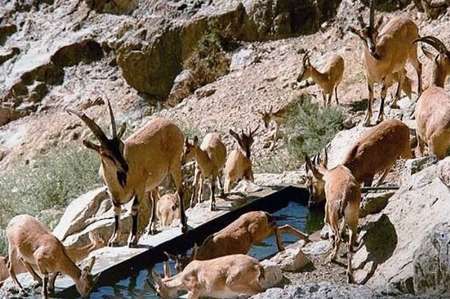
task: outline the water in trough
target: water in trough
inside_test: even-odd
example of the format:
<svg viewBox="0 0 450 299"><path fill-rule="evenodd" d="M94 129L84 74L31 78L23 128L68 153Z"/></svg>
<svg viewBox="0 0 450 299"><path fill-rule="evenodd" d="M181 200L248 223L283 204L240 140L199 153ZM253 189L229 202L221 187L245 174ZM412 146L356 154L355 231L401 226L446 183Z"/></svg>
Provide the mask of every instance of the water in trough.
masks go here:
<svg viewBox="0 0 450 299"><path fill-rule="evenodd" d="M142 270L136 274L120 281L112 286L101 287L93 291L90 298L100 299L125 298L159 298L148 285L147 280L149 274L149 270ZM321 227L323 219L323 215L315 211L311 211L306 207L296 202L291 201L287 206L279 210L273 214L276 220L279 225L288 224L292 225L297 228L308 233L316 231ZM248 254L259 259L263 259L276 253L277 249L274 236L269 236L264 242L253 247ZM284 243L287 245L296 241L295 237L285 234L283 237ZM162 273L162 263L155 264L155 269L158 273Z"/></svg>

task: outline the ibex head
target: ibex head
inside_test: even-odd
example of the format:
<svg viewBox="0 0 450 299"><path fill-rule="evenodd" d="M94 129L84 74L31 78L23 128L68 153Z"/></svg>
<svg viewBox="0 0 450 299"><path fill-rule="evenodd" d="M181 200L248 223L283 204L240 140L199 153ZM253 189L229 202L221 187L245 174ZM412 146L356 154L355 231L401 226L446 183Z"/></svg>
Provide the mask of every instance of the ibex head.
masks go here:
<svg viewBox="0 0 450 299"><path fill-rule="evenodd" d="M230 135L237 141L241 150L245 152L248 159L250 159L250 148L254 141L254 137L259 127L259 124L254 130L248 129L248 133L245 133L244 130L241 130L241 134L239 134L235 132L231 129L229 131Z"/></svg>
<svg viewBox="0 0 450 299"><path fill-rule="evenodd" d="M303 80L307 79L308 76L309 78L311 66L309 55L311 54L307 50L303 57L302 62L302 69L297 79L298 82L300 82Z"/></svg>
<svg viewBox="0 0 450 299"><path fill-rule="evenodd" d="M102 162L115 168L118 181L123 188L126 185L128 169L128 165L124 157L124 144L121 138L126 130L126 126L125 122L117 133L114 115L109 100L107 100L111 123L111 134L113 138L109 139L97 123L85 114L71 109L67 109L67 113L75 115L81 119L95 136L100 144L93 143L88 140L83 140L83 144L88 148L97 152L100 156Z"/></svg>
<svg viewBox="0 0 450 299"><path fill-rule="evenodd" d="M258 111L258 114L260 114L262 121L263 119L264 127L267 129L269 127L271 119L273 112L273 106L270 106L269 110Z"/></svg>
<svg viewBox="0 0 450 299"><path fill-rule="evenodd" d="M418 39L413 42L422 42L430 45L438 51L438 55L435 55L426 49L427 48L422 47L423 53L424 51L425 56L434 61L433 79L433 83L440 87L444 87L445 81L447 77L450 73L450 52L447 48L445 44L439 39L433 36L426 36Z"/></svg>
<svg viewBox="0 0 450 299"><path fill-rule="evenodd" d="M308 156L309 155L304 154L306 165L306 172L307 176L306 181L306 187L308 188L310 195L310 203L317 203L325 200L325 183L323 177L327 170L328 159L327 150L325 147L324 160L321 159L319 154L314 157L312 162Z"/></svg>
<svg viewBox="0 0 450 299"><path fill-rule="evenodd" d="M88 296L91 291L94 287L98 281L99 275L93 276L91 273L93 267L95 263L95 257L92 257L87 266L81 271L81 275L79 280L76 285L76 287L79 293L84 297Z"/></svg>
<svg viewBox="0 0 450 299"><path fill-rule="evenodd" d="M197 136L194 136L193 142L191 144L186 136L185 142L183 156L183 160L184 162L188 162L194 159L195 157L195 149L199 147L199 140Z"/></svg>
<svg viewBox="0 0 450 299"><path fill-rule="evenodd" d="M383 17L380 17L376 23L375 21L375 17L374 0L371 0L370 3L369 24L367 25L363 20L361 15L358 16L358 21L361 27L359 30L351 26L349 27L349 31L353 33L359 37L365 44L372 56L378 59L379 57L378 53L376 53L376 45L379 29L383 22Z"/></svg>

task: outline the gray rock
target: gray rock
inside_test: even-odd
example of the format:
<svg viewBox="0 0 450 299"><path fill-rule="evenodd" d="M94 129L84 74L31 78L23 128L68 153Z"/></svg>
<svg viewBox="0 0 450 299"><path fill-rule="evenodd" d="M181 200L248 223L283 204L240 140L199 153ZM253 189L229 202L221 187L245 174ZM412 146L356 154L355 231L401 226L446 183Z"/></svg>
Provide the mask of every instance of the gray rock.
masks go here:
<svg viewBox="0 0 450 299"><path fill-rule="evenodd" d="M262 186L275 186L298 185L304 185L306 176L304 170L299 170L297 171L286 171L282 173L258 173L254 175L255 180L255 184Z"/></svg>
<svg viewBox="0 0 450 299"><path fill-rule="evenodd" d="M281 298L285 299L308 298L315 298L319 299L328 298L363 298L367 299L372 298L376 298L376 294L367 287L354 285L341 285L325 282L320 282L316 283L309 283L298 286L287 286L283 288L273 288L269 289L264 292L251 297L254 299L266 299Z"/></svg>
<svg viewBox="0 0 450 299"><path fill-rule="evenodd" d="M184 70L175 78L174 83L167 99L167 102L170 106L174 106L180 102L186 97L191 94L195 86L194 78L190 70Z"/></svg>
<svg viewBox="0 0 450 299"><path fill-rule="evenodd" d="M443 184L450 188L450 157L448 157L443 160L439 162L439 165L437 170L439 179L440 179Z"/></svg>
<svg viewBox="0 0 450 299"><path fill-rule="evenodd" d="M405 164L405 170L404 170L402 175L406 177L409 177L414 174L434 164L436 164L437 160L436 157L430 156L424 156L426 157L422 157L414 159L407 160Z"/></svg>
<svg viewBox="0 0 450 299"><path fill-rule="evenodd" d="M278 253L270 259L270 261L280 266L281 270L291 272L297 272L303 269L307 265L312 262L306 257L301 248L304 246L304 241L300 241L282 251Z"/></svg>
<svg viewBox="0 0 450 299"><path fill-rule="evenodd" d="M388 204L383 211L395 231L396 240L394 249L385 261L379 264L373 276L368 282L369 287L387 291L391 293L413 293L417 290L421 291L423 295L430 295L443 290L436 286L437 281L445 281L445 279L439 279L430 282L430 287L422 285L422 278L416 275L415 265L423 265L423 260L420 253L429 250L429 256L424 258L427 262L431 262L430 258L437 260L437 247L429 240L435 240L438 227L449 220L450 202L450 190L439 178L438 169L449 162L443 159L437 165L433 165L417 173L390 199ZM380 236L377 246L386 246L385 236ZM429 280L429 271L425 266L424 279ZM440 260L446 260L441 255Z"/></svg>
<svg viewBox="0 0 450 299"><path fill-rule="evenodd" d="M245 48L238 50L232 57L230 67L230 71L234 71L241 70L245 68L255 62L257 58L256 54L254 50L250 48Z"/></svg>
<svg viewBox="0 0 450 299"><path fill-rule="evenodd" d="M323 241L311 242L305 245L302 249L303 252L308 255L323 255L329 253L332 247L330 242L326 240L321 240Z"/></svg>
<svg viewBox="0 0 450 299"><path fill-rule="evenodd" d="M365 196L363 198L361 202L360 208L360 212L359 216L364 217L370 214L375 214L380 212L385 208L388 203L390 197L391 198L394 194L394 192L385 192L381 193L369 193Z"/></svg>
<svg viewBox="0 0 450 299"><path fill-rule="evenodd" d="M261 286L265 289L277 286L283 281L284 277L281 269L279 265L270 260L264 260L260 263L264 268L264 278L261 282Z"/></svg>

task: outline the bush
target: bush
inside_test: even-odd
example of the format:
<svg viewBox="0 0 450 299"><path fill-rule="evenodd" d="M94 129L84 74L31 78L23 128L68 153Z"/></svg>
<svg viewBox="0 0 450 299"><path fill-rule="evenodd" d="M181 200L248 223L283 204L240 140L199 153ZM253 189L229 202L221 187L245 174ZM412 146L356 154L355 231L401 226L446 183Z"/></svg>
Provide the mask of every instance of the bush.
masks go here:
<svg viewBox="0 0 450 299"><path fill-rule="evenodd" d="M25 213L35 216L48 209L60 209L66 206L68 201L91 189L95 185L99 184L98 168L99 170L99 160L96 154L86 149L63 148L52 152L31 165L27 165L15 168L11 171L0 173L0 209L2 212L0 215L0 226L4 227L10 219L16 215ZM40 219L45 222L46 219Z"/></svg>
<svg viewBox="0 0 450 299"><path fill-rule="evenodd" d="M338 131L343 128L342 124L344 120L344 112L339 108L334 106L322 108L317 103L313 103L309 97L301 96L303 97L288 113L286 127L286 140L288 152L292 159L299 161L304 161L304 153L311 156L321 151L328 144Z"/></svg>
<svg viewBox="0 0 450 299"><path fill-rule="evenodd" d="M191 56L185 63L184 68L186 69L190 69L195 80L195 88L197 88L215 81L219 77L229 72L230 59L225 51L223 47L223 40L217 30L212 29L200 39L196 48Z"/></svg>
<svg viewBox="0 0 450 299"><path fill-rule="evenodd" d="M0 255L4 256L7 255L8 247L7 241L6 238L5 231L1 229L0 230Z"/></svg>

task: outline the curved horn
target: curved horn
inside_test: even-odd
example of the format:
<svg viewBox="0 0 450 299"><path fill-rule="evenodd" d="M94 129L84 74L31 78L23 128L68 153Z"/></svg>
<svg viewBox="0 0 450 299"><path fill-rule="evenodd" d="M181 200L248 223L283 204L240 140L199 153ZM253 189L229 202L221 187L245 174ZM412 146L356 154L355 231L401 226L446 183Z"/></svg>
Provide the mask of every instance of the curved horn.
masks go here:
<svg viewBox="0 0 450 299"><path fill-rule="evenodd" d="M72 115L72 114L75 115L81 119L88 127L100 142L102 145L106 145L108 141L108 139L100 127L90 118L84 113L70 109L66 109L66 112Z"/></svg>
<svg viewBox="0 0 450 299"><path fill-rule="evenodd" d="M374 0L371 0L370 3L369 21L369 27L371 31L374 30L375 13L374 4Z"/></svg>
<svg viewBox="0 0 450 299"><path fill-rule="evenodd" d="M430 45L436 49L439 53L443 54L447 54L448 52L446 45L440 40L437 38L433 36L427 36L414 40L414 42L412 43L422 42Z"/></svg>
<svg viewBox="0 0 450 299"><path fill-rule="evenodd" d="M111 131L112 137L113 139L117 137L117 129L115 121L114 113L113 113L111 105L109 99L107 98L108 109L109 111L111 123Z"/></svg>
<svg viewBox="0 0 450 299"><path fill-rule="evenodd" d="M256 133L260 126L259 123L256 128L252 131L250 129L250 136L252 136Z"/></svg>

